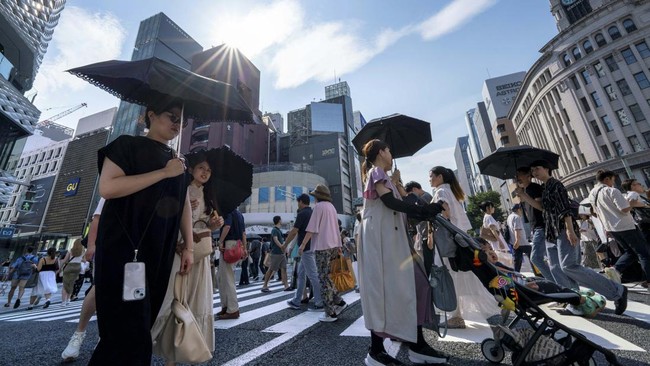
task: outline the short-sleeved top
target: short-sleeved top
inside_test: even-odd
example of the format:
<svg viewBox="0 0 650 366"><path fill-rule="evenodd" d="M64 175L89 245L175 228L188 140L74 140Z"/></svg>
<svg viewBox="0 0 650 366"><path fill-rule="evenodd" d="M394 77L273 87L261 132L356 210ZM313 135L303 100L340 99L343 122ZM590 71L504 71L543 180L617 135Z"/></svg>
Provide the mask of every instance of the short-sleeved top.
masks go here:
<svg viewBox="0 0 650 366"><path fill-rule="evenodd" d="M579 223L580 231L580 235L581 233L580 240L583 241L592 241L596 242L598 241L598 237L596 232L594 228L590 225L588 220L580 220L580 225Z"/></svg>
<svg viewBox="0 0 650 366"><path fill-rule="evenodd" d="M485 214L483 218L483 227L489 229L491 225L492 226L496 226L497 230L500 228L499 224L496 220L492 215Z"/></svg>
<svg viewBox="0 0 650 366"><path fill-rule="evenodd" d="M270 243L268 241L264 241L262 244L261 248L261 252L264 254L270 251Z"/></svg>
<svg viewBox="0 0 650 366"><path fill-rule="evenodd" d="M522 236L520 242L520 246L526 245L530 245L528 241L526 231L522 217L513 212L509 215L507 219L508 229L510 232L511 244L514 244L516 239L515 232L517 230L521 230Z"/></svg>
<svg viewBox="0 0 650 366"><path fill-rule="evenodd" d="M307 206L299 210L293 227L298 230L297 237L297 242L300 246L305 237L306 233L306 229L310 219L313 211L311 207ZM311 239L306 245L303 251L305 252L310 250Z"/></svg>
<svg viewBox="0 0 650 366"><path fill-rule="evenodd" d="M468 217L465 211L458 200L454 195L449 184L445 183L436 188L431 202L437 202L442 201L448 205L450 212L450 216L449 218L452 224L465 231L472 229L472 227Z"/></svg>
<svg viewBox="0 0 650 366"><path fill-rule="evenodd" d="M525 213L531 228L536 229L545 227L544 219L542 211L538 210L529 204L524 202L523 204ZM531 182L525 189L526 194L535 200L539 198L540 200L543 194L543 190L542 186L536 183Z"/></svg>
<svg viewBox="0 0 650 366"><path fill-rule="evenodd" d="M21 265L25 260L30 261L34 264L38 264L38 257L34 255L30 254L27 254L16 259L11 267L15 269L15 270L11 276L15 279L27 279L30 277L29 275L25 276L19 276L18 270Z"/></svg>
<svg viewBox="0 0 650 366"><path fill-rule="evenodd" d="M251 241L250 248L250 252L251 256L255 257L259 257L261 252L261 248L262 246L260 241L256 239L255 239Z"/></svg>
<svg viewBox="0 0 650 366"><path fill-rule="evenodd" d="M320 201L314 206L306 231L312 233L311 246L311 250L318 251L340 247L342 246L338 223L338 219L336 210L331 202L325 201Z"/></svg>
<svg viewBox="0 0 650 366"><path fill-rule="evenodd" d="M600 220L607 231L618 232L633 230L636 228L636 223L630 212L621 212L621 210L631 207L629 202L618 189L601 184L597 184L592 190L589 195L589 201L597 213Z"/></svg>
<svg viewBox="0 0 650 366"><path fill-rule="evenodd" d="M229 226L230 229L224 240L243 240L243 234L245 231L245 224L243 216L239 210L234 210L226 215L224 218L224 226Z"/></svg>
<svg viewBox="0 0 650 366"><path fill-rule="evenodd" d="M93 216L100 216L102 212L104 205L106 201L103 197L101 197L95 210L93 214Z"/></svg>
<svg viewBox="0 0 650 366"><path fill-rule="evenodd" d="M545 238L550 242L555 243L561 232L566 229L564 220L566 216L571 216L575 232L579 232L575 217L573 215L567 192L565 186L557 179L550 177L543 186L542 204L543 210L543 214L545 225Z"/></svg>
<svg viewBox="0 0 650 366"><path fill-rule="evenodd" d="M271 234L271 241L270 246L271 254L283 254L283 250L277 245L274 239L275 238L277 238L278 242L282 244L284 243L284 238L282 233L280 229L276 227L273 227Z"/></svg>

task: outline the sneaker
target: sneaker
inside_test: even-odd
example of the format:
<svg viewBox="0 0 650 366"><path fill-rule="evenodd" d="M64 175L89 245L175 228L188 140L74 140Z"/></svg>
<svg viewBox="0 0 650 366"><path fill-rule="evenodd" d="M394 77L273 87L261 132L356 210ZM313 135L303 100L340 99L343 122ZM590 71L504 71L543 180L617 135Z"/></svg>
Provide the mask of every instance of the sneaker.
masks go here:
<svg viewBox="0 0 650 366"><path fill-rule="evenodd" d="M343 312L348 306L348 304L343 301L340 301L342 302L338 305L333 306L333 310L337 316Z"/></svg>
<svg viewBox="0 0 650 366"><path fill-rule="evenodd" d="M619 284L621 284L621 276L619 272L613 267L608 267L604 269L606 277L607 277L611 280Z"/></svg>
<svg viewBox="0 0 650 366"><path fill-rule="evenodd" d="M308 304L310 300L309 298L306 298L301 300L301 304Z"/></svg>
<svg viewBox="0 0 650 366"><path fill-rule="evenodd" d="M449 356L441 351L437 351L427 344L427 345L418 348L412 347L414 348L409 347L408 356L409 354L409 360L414 363L441 364L447 363Z"/></svg>
<svg viewBox="0 0 650 366"><path fill-rule="evenodd" d="M311 312L323 312L324 310L324 306L322 305L319 306L315 305L312 307L308 307L308 309L307 310Z"/></svg>
<svg viewBox="0 0 650 366"><path fill-rule="evenodd" d="M61 356L65 362L74 361L79 355L80 348L84 340L86 334L84 330L84 332L74 332L67 346L62 353Z"/></svg>
<svg viewBox="0 0 650 366"><path fill-rule="evenodd" d="M26 310L33 310L33 306L29 305L31 306L28 306Z"/></svg>
<svg viewBox="0 0 650 366"><path fill-rule="evenodd" d="M15 309L19 307L20 305L20 299L17 299L13 307Z"/></svg>
<svg viewBox="0 0 650 366"><path fill-rule="evenodd" d="M615 314L620 315L624 313L627 307L628 294L628 290L627 287L624 287L624 290L622 295L619 299L615 301Z"/></svg>
<svg viewBox="0 0 650 366"><path fill-rule="evenodd" d="M334 314L330 314L324 313L319 317L319 321L322 322L334 322L337 320L337 316Z"/></svg>
<svg viewBox="0 0 650 366"><path fill-rule="evenodd" d="M50 301L48 301L50 300L46 301L43 307L43 309L45 309L49 307L50 305Z"/></svg>
<svg viewBox="0 0 650 366"><path fill-rule="evenodd" d="M466 325L463 318L459 317L453 317L447 320L447 328L450 329L466 329Z"/></svg>
<svg viewBox="0 0 650 366"><path fill-rule="evenodd" d="M385 365L390 366L400 366L405 364L392 357L384 351L379 353L375 354L368 353L364 361L366 366L381 366Z"/></svg>
<svg viewBox="0 0 650 366"><path fill-rule="evenodd" d="M295 310L301 310L301 308L300 306L293 303L292 300L288 300L287 303L288 307Z"/></svg>
<svg viewBox="0 0 650 366"><path fill-rule="evenodd" d="M263 288L262 287L261 292L268 293L272 291L268 288Z"/></svg>
<svg viewBox="0 0 650 366"><path fill-rule="evenodd" d="M288 287L283 290L285 292L290 292L296 290L291 287Z"/></svg>

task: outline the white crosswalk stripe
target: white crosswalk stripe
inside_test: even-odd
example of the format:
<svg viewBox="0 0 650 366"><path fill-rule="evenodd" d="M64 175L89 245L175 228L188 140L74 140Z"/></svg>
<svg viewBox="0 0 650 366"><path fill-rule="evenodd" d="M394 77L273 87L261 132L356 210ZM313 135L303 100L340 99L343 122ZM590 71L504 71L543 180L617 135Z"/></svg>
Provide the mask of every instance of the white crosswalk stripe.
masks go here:
<svg viewBox="0 0 650 366"><path fill-rule="evenodd" d="M269 286L271 293L261 293L261 281L248 286L237 289L240 311L239 319L217 320L214 327L218 330L227 330L288 309L286 302L295 292L284 292L281 283L274 282ZM318 319L323 312L292 311L292 316L265 328L261 332L278 334L279 336L270 341L231 360L228 364L236 364L254 359L260 354L281 344L319 323ZM586 318L558 314L556 310L545 308L547 314L564 324L579 331L597 344L609 349L644 352L644 349L614 334ZM77 300L66 307L54 303L47 309L40 308L30 311L9 312L0 316L0 322L15 322L34 321L41 322L62 321L77 323L82 302ZM479 343L492 336L492 330L485 319L465 319L467 329L449 329L447 337L438 340L444 342ZM650 305L629 300L626 316L650 324ZM351 322L338 336L345 337L369 337L370 333L365 327L363 314ZM351 306L359 303L359 294L350 291L342 297ZM213 295L214 313L221 311L220 294ZM614 303L607 302L607 309L614 310Z"/></svg>

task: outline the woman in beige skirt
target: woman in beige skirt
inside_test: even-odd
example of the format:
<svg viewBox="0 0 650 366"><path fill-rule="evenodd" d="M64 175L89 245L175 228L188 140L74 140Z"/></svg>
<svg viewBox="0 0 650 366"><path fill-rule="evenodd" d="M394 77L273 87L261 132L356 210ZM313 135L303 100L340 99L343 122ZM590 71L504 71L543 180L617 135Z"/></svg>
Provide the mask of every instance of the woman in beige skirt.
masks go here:
<svg viewBox="0 0 650 366"><path fill-rule="evenodd" d="M193 179L188 188L188 193L192 207L192 216L195 252L199 246L206 245L212 246L211 232L223 225L223 218L217 215L212 203L216 200L210 190L211 169L206 159L205 153L201 152L187 156L189 171L192 175ZM210 254L198 259L195 254L194 262L185 289L185 298L211 352L214 352L214 336L213 285L210 264ZM160 342L157 342L169 317L173 316L171 312L171 305L174 298L174 282L181 265L180 256L176 254L170 276L167 292L160 311L152 329L153 353L163 357L165 353ZM167 359L165 365L173 365L179 360Z"/></svg>
<svg viewBox="0 0 650 366"><path fill-rule="evenodd" d="M62 272L63 283L62 296L62 306L66 306L69 304L71 295L73 293L74 283L78 278L81 271L81 264L84 259L83 252L84 254L84 248L81 243L81 239L76 239L72 248L66 255L63 261L61 272Z"/></svg>

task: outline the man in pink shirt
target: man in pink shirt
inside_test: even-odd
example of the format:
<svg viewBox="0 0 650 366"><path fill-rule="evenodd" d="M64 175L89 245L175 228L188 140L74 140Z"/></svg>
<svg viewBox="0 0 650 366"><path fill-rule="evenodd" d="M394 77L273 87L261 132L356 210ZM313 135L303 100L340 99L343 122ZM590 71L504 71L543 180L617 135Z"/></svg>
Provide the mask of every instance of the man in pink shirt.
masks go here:
<svg viewBox="0 0 650 366"><path fill-rule="evenodd" d="M324 314L318 319L323 322L332 322L336 321L338 316L348 305L343 301L330 278L330 262L338 256L341 246L340 235L336 210L331 202L331 195L328 187L324 185L317 185L315 189L310 193L317 201L306 229L306 234L299 248L299 254L301 255L307 243L311 240L311 250L315 252L318 271L324 308Z"/></svg>

